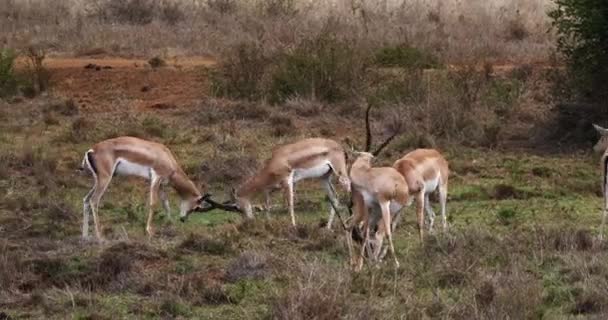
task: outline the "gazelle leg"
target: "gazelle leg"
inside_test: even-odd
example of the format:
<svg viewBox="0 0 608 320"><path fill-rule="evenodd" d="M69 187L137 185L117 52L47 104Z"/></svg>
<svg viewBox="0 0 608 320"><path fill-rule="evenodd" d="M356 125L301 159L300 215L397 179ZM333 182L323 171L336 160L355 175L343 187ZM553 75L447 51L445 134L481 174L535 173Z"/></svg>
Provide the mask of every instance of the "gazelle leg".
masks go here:
<svg viewBox="0 0 608 320"><path fill-rule="evenodd" d="M364 259L365 253L367 250L368 254L368 257L370 257L368 248L370 235L369 229L369 225L368 221L364 221L364 237L358 257L355 259L354 264L354 268L357 273L358 271L362 270Z"/></svg>
<svg viewBox="0 0 608 320"><path fill-rule="evenodd" d="M424 235L424 190L421 190L416 196L416 206L419 234L420 240L423 241Z"/></svg>
<svg viewBox="0 0 608 320"><path fill-rule="evenodd" d="M447 220L447 216L446 207L447 201L448 187L447 182L439 187L439 198L441 209L442 222L444 231L446 231L448 227Z"/></svg>
<svg viewBox="0 0 608 320"><path fill-rule="evenodd" d="M328 219L326 228L331 230L333 222L336 213L334 207L337 208L340 206L336 192L331 183L330 177L326 179L322 180L322 182L326 190L330 202L330 207Z"/></svg>
<svg viewBox="0 0 608 320"><path fill-rule="evenodd" d="M91 206L90 202L91 198L95 191L97 186L97 180L95 177L95 183L93 187L92 188L83 199L83 217L82 234L82 238L84 239L88 239L89 235L88 236L89 226L89 218Z"/></svg>
<svg viewBox="0 0 608 320"><path fill-rule="evenodd" d="M287 190L287 194L288 208L291 219L292 225L294 226L296 225L295 221L294 204L294 188L293 173L291 173L289 177L288 176L286 184Z"/></svg>
<svg viewBox="0 0 608 320"><path fill-rule="evenodd" d="M399 263L397 258L396 255L392 238L391 222L390 203L389 201L386 202L381 204L382 214L382 225L384 226L385 232L388 237L389 244L391 253L394 259L395 265L398 269Z"/></svg>
<svg viewBox="0 0 608 320"><path fill-rule="evenodd" d="M266 218L270 219L271 202L270 195L271 191L268 189L267 188L264 192L265 196L265 212Z"/></svg>
<svg viewBox="0 0 608 320"><path fill-rule="evenodd" d="M427 222L429 223L428 229L432 234L433 230L434 222L435 218L435 214L430 203L429 197L429 193L425 193L424 198L424 206L426 213Z"/></svg>
<svg viewBox="0 0 608 320"><path fill-rule="evenodd" d="M347 242L350 256L351 266L356 271L358 271L362 265L363 257L362 257L368 238L364 237L361 250L361 254L357 257L355 255L355 251L353 247L352 238L352 233L356 227L357 229L363 220L364 224L364 232L367 231L367 218L368 216L367 211L368 209L365 205L363 197L356 191L352 193L353 209L355 210L351 218L347 223L347 226L345 234L347 238Z"/></svg>
<svg viewBox="0 0 608 320"><path fill-rule="evenodd" d="M162 185L160 185L159 188L158 195L163 207L167 217L171 220L172 218L170 205L167 193Z"/></svg>
<svg viewBox="0 0 608 320"><path fill-rule="evenodd" d="M151 171L151 180L149 205L148 220L147 218L146 231L150 238L152 237L154 232L152 226L153 220L154 208L157 202L157 196L159 192L161 181L160 177L153 171Z"/></svg>
<svg viewBox="0 0 608 320"><path fill-rule="evenodd" d="M100 243L103 239L101 232L101 228L98 213L99 204L103 195L105 192L111 180L111 175L101 175L101 174L97 176L97 181L95 189L90 197L90 207L93 214L94 228L96 237Z"/></svg>
<svg viewBox="0 0 608 320"><path fill-rule="evenodd" d="M608 181L605 186L604 184L603 190L604 194L604 206L600 228L600 233L599 237L601 241L605 237L603 236L606 219L606 218L608 214Z"/></svg>

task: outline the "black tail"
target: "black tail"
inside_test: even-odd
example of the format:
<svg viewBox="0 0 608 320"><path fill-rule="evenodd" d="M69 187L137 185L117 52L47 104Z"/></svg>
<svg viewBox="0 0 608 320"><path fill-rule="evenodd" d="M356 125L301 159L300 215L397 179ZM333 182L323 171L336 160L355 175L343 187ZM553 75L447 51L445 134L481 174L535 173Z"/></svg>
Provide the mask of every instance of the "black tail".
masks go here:
<svg viewBox="0 0 608 320"><path fill-rule="evenodd" d="M97 169L94 157L93 156L93 151L89 151L86 153L87 161L92 171L97 175L98 172Z"/></svg>

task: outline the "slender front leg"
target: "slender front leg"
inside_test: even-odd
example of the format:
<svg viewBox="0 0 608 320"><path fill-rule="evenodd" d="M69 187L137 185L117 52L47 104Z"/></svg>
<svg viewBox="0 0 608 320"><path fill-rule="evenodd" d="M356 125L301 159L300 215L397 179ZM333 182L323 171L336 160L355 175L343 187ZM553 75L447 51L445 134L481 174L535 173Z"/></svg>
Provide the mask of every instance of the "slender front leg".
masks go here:
<svg viewBox="0 0 608 320"><path fill-rule="evenodd" d="M154 208L156 204L157 200L157 195L160 187L161 179L152 171L151 178L150 194L149 205L149 210L147 222L146 227L146 231L150 239L154 235L153 226L152 228Z"/></svg>
<svg viewBox="0 0 608 320"><path fill-rule="evenodd" d="M600 229L600 240L603 240L603 236L606 219L606 218L608 214L608 182L604 187L604 207L603 211L601 224Z"/></svg>
<svg viewBox="0 0 608 320"><path fill-rule="evenodd" d="M98 215L99 204L103 195L105 192L111 180L111 176L107 176L99 174L97 178L97 185L93 193L90 198L90 207L93 214L93 218L95 230L96 237L100 243L104 241L101 231L101 227Z"/></svg>
<svg viewBox="0 0 608 320"><path fill-rule="evenodd" d="M295 221L294 204L294 187L293 176L293 172L292 172L287 179L287 192L288 208L291 219L292 225L294 226L296 225Z"/></svg>
<svg viewBox="0 0 608 320"><path fill-rule="evenodd" d="M88 236L89 224L89 218L91 206L90 202L91 198L95 191L97 184L97 180L95 180L95 184L93 187L87 194L83 199L83 217L82 232L82 236L83 240L84 240L88 239L89 235Z"/></svg>
<svg viewBox="0 0 608 320"><path fill-rule="evenodd" d="M435 214L430 203L429 197L429 193L425 193L424 198L424 207L426 212L427 220L429 224L428 229L431 234L433 231L434 222L435 218Z"/></svg>
<svg viewBox="0 0 608 320"><path fill-rule="evenodd" d="M334 188L333 187L330 178L326 178L328 179L323 179L322 182L326 190L327 195L330 202L330 209L327 224L326 226L328 230L332 228L334 218L336 213L334 207L339 209L340 205L339 200Z"/></svg>
<svg viewBox="0 0 608 320"><path fill-rule="evenodd" d="M391 223L390 202L386 201L380 204L382 212L382 219L381 223L385 230L385 232L388 237L389 244L391 253L394 259L395 265L398 269L399 263L395 253L392 237Z"/></svg>
<svg viewBox="0 0 608 320"><path fill-rule="evenodd" d="M170 205L167 193L166 192L161 183L161 185L159 188L159 193L158 191L159 199L160 199L164 210L167 216L171 221L172 219Z"/></svg>
<svg viewBox="0 0 608 320"><path fill-rule="evenodd" d="M417 208L416 208L420 240L423 241L424 235L424 189L423 189L419 191L419 192L416 196L416 204Z"/></svg>
<svg viewBox="0 0 608 320"><path fill-rule="evenodd" d="M448 186L446 182L445 184L440 186L439 189L439 196L440 200L441 212L443 227L444 231L446 231L448 227L447 221L447 217L446 206L447 202Z"/></svg>
<svg viewBox="0 0 608 320"><path fill-rule="evenodd" d="M265 214L267 219L270 219L270 215L271 205L270 195L271 191L268 189L267 188L264 192L265 196Z"/></svg>

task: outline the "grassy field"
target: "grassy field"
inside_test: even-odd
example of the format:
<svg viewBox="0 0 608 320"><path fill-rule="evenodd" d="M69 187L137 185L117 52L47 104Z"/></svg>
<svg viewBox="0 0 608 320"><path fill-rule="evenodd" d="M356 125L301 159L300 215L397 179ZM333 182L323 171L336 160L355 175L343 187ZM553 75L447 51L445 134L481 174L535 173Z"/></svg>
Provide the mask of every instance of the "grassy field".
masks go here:
<svg viewBox="0 0 608 320"><path fill-rule="evenodd" d="M72 1L0 0L0 59L0 319L334 319L603 319L608 317L608 245L598 237L602 201L599 158L580 142L594 133L585 119L559 106L568 99L563 62L554 56L555 39L547 13L554 1L376 1L220 0L166 1L138 0ZM82 200L94 181L79 169L85 151L101 140L128 134L166 144L196 185L223 201L232 188L255 172L276 146L306 137L329 137L346 146L363 146L365 104L374 104L372 128L378 142L394 128L404 129L376 160L377 166L390 165L408 151L421 147L438 148L450 163L448 210L449 231L438 230L419 242L413 208L408 208L394 237L400 269L388 261L354 274L349 268L345 234L336 223L331 232L322 227L327 217L328 204L318 182L306 182L296 185L296 227L292 227L280 194L274 194L270 219L263 214L248 222L237 214L215 211L193 215L185 224L176 219L178 198L171 193L172 220L158 208L154 221L156 236L149 240L144 231L149 185L137 179L116 177L101 202L100 217L107 242L81 241Z"/></svg>
<svg viewBox="0 0 608 320"><path fill-rule="evenodd" d="M109 242L101 245L79 241L82 201L93 181L77 170L83 154L95 141L119 134L136 134L168 144L188 173L220 198L268 154L273 145L316 134L328 123L347 122L340 132L331 133L338 139L349 138L361 142L360 118L333 111L311 117L299 117L293 109L264 109L275 117L293 119L292 130L279 136L263 111L241 113L245 118L228 120L229 108L213 114L215 100L203 100L202 105L144 112L128 109L113 111L88 110L63 100L58 92L31 100L18 99L2 105L0 131L0 197L0 310L14 318L65 318L88 319L123 318L280 319L390 319L403 318L498 319L598 317L608 311L607 246L596 239L601 203L597 159L591 154L536 153L532 150L498 150L439 145L450 163L449 232L430 235L422 245L417 239L413 209L409 209L396 233L396 248L402 267L396 271L390 262L354 275L348 269L344 236L338 227L329 233L318 226L326 217L327 205L316 183L306 183L297 188L297 228L290 227L285 210L280 205L267 220L263 215L249 223L234 214L218 212L194 215L186 224L169 220L160 211L155 220L158 236L148 241L144 232L147 184L136 179L116 178L103 200L100 216ZM393 144L377 164L388 164L411 148L403 141ZM256 110L252 105L232 107ZM275 196L275 204L281 203L279 194Z"/></svg>

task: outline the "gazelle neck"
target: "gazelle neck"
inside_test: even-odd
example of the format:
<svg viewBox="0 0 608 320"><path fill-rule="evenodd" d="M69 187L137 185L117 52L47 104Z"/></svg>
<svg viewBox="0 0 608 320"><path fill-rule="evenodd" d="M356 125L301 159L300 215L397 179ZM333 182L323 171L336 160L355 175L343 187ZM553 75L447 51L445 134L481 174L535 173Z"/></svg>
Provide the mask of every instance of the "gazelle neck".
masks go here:
<svg viewBox="0 0 608 320"><path fill-rule="evenodd" d="M201 197L201 194L194 184L185 174L182 170L176 170L170 177L170 182L172 186L176 191L179 195L182 200L188 200L193 198L197 199Z"/></svg>

